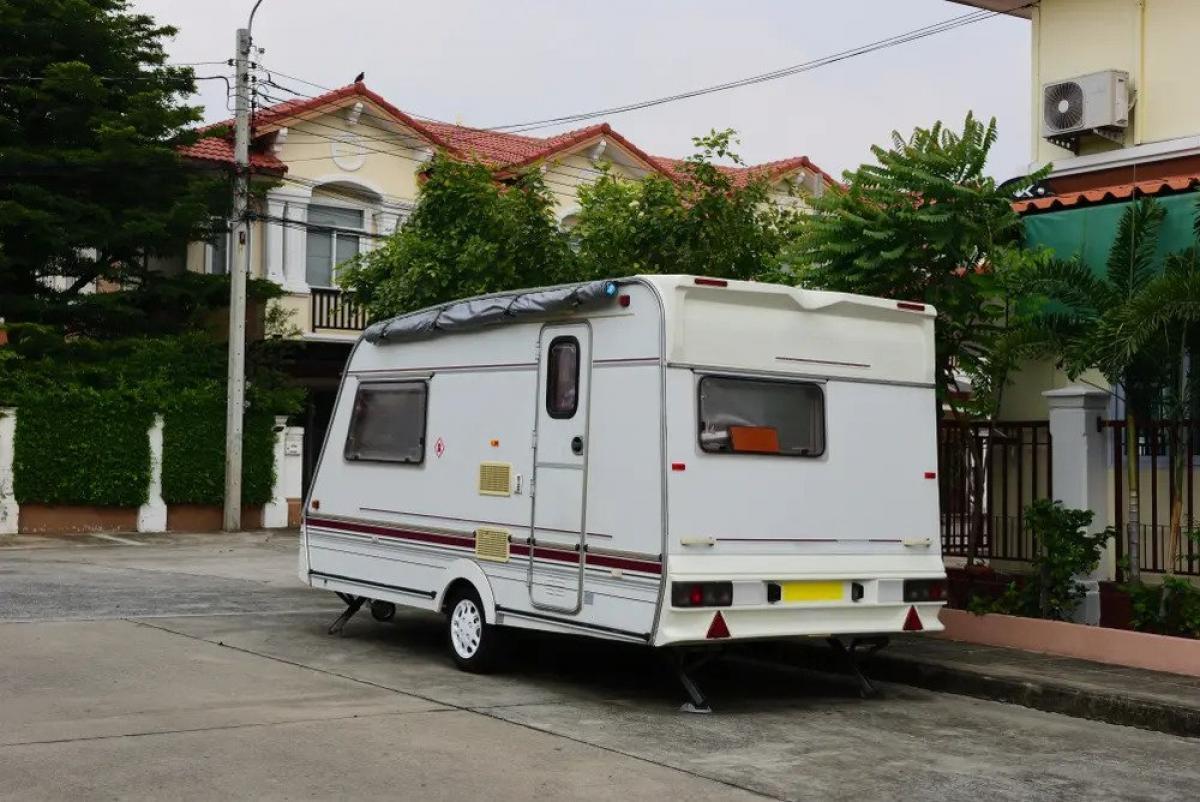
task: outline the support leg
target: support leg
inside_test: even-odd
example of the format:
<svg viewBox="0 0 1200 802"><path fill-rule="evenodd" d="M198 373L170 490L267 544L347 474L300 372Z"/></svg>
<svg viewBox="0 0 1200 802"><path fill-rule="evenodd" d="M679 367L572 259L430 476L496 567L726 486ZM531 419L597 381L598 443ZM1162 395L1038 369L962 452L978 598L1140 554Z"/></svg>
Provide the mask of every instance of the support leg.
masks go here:
<svg viewBox="0 0 1200 802"><path fill-rule="evenodd" d="M346 603L347 607L333 622L327 632L332 635L341 633L345 625L358 611L367 600L365 597L356 597L346 594L338 593L337 595Z"/></svg>
<svg viewBox="0 0 1200 802"><path fill-rule="evenodd" d="M870 698L878 694L877 689L863 673L859 665L859 652L860 648L864 649L866 654L871 654L887 644L886 638L876 638L852 639L848 647L842 640L836 638L829 638L828 643L845 659L848 669L858 682L862 698Z"/></svg>
<svg viewBox="0 0 1200 802"><path fill-rule="evenodd" d="M672 665L677 678L689 697L689 701L684 703L680 708L681 712L706 714L713 712L705 696L687 672L693 670L711 658L711 655L701 657L699 660L692 662L690 666L686 663L684 653L676 652L673 656Z"/></svg>

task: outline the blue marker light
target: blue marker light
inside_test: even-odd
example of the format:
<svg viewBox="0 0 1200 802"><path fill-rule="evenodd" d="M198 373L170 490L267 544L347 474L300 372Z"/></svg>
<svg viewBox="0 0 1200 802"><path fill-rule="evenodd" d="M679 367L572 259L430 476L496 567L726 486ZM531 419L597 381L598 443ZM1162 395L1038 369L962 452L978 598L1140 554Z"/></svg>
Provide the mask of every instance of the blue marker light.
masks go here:
<svg viewBox="0 0 1200 802"><path fill-rule="evenodd" d="M605 295L609 297L616 295L618 288L616 282L610 281L605 283L604 291Z"/></svg>

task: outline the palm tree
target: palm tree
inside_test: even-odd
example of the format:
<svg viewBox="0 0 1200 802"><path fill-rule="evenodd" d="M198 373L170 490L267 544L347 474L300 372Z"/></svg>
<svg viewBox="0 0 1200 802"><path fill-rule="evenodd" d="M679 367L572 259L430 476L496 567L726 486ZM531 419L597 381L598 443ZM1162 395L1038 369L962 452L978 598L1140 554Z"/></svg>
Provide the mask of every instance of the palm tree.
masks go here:
<svg viewBox="0 0 1200 802"><path fill-rule="evenodd" d="M1152 337L1148 313L1153 309L1151 298L1167 291L1156 269L1154 259L1165 210L1149 198L1131 204L1121 218L1116 239L1108 257L1104 274L1098 275L1078 260L1062 260L1041 252L1025 263L1012 279L1018 294L1018 321L1013 331L1014 349L1026 356L1053 357L1073 380L1088 370L1098 370L1112 386L1120 386L1124 394L1127 459L1128 515L1127 528L1130 581L1138 582L1140 562L1139 472L1137 421L1149 417L1164 381L1163 326L1159 326Z"/></svg>
<svg viewBox="0 0 1200 802"><path fill-rule="evenodd" d="M1192 356L1200 351L1200 203L1194 225L1196 245L1165 256L1162 273L1145 285L1137 296L1115 314L1101 333L1101 347L1106 359L1115 362L1132 358L1138 354L1152 351L1162 356L1167 379L1164 385L1164 400L1170 423L1172 449L1171 470L1172 503L1166 565L1166 573L1172 574L1181 556L1183 484L1187 459L1190 451L1184 443L1184 422L1194 408L1200 371L1190 371Z"/></svg>

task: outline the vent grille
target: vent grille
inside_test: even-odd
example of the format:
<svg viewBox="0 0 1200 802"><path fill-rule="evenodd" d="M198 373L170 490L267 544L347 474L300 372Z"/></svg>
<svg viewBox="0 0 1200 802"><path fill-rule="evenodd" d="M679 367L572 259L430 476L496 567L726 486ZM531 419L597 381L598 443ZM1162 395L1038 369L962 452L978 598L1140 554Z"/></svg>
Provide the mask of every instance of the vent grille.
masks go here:
<svg viewBox="0 0 1200 802"><path fill-rule="evenodd" d="M501 529L480 528L475 531L475 555L478 559L499 562L508 562L510 558L509 545L509 531Z"/></svg>
<svg viewBox="0 0 1200 802"><path fill-rule="evenodd" d="M511 481L512 467L511 463L493 462L481 462L479 468L479 479L478 486L480 495L511 496Z"/></svg>
<svg viewBox="0 0 1200 802"><path fill-rule="evenodd" d="M1044 119L1046 126L1055 131L1067 131L1077 129L1082 124L1084 117L1084 88L1077 82L1069 81L1050 85L1044 87Z"/></svg>

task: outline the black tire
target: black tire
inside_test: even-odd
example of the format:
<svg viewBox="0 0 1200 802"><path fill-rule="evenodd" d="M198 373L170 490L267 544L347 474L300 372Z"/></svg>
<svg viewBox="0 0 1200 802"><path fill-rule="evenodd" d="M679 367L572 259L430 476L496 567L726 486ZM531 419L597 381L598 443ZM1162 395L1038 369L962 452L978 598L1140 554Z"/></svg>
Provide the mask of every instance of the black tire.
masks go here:
<svg viewBox="0 0 1200 802"><path fill-rule="evenodd" d="M370 611L372 616L376 621L385 622L392 620L396 612L396 607L394 603L382 600L373 600L370 604Z"/></svg>
<svg viewBox="0 0 1200 802"><path fill-rule="evenodd" d="M503 634L500 627L486 623L484 608L477 592L470 586L454 590L446 606L447 617L446 640L450 654L458 669L473 673L489 673L499 665L502 649Z"/></svg>

